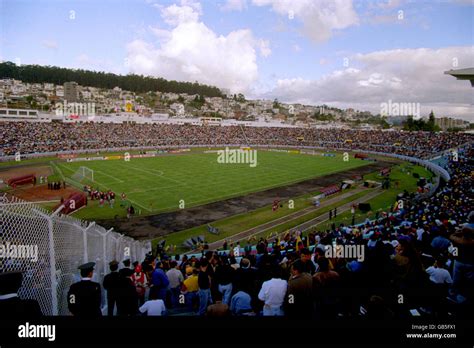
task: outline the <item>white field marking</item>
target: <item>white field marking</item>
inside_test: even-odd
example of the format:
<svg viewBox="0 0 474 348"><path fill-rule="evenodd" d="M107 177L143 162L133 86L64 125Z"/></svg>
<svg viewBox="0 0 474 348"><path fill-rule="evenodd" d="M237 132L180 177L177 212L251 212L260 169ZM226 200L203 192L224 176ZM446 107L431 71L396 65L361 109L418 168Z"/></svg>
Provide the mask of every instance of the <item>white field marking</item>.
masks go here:
<svg viewBox="0 0 474 348"><path fill-rule="evenodd" d="M65 177L62 172L60 168L59 168L57 164L52 161L50 161L50 165L51 165L57 169L63 181L64 180L65 182Z"/></svg>
<svg viewBox="0 0 474 348"><path fill-rule="evenodd" d="M164 176L164 172L160 170L154 170L161 173L159 174L155 173L149 170L138 168L134 167L133 170L140 171L154 176L161 177L164 179L172 181L178 183L182 185L189 185L189 184ZM119 164L120 166L125 167L127 166L120 164Z"/></svg>
<svg viewBox="0 0 474 348"><path fill-rule="evenodd" d="M101 174L109 177L121 183L124 183L124 181L117 178L113 176L108 174L101 171L99 171L95 170L96 173L100 173Z"/></svg>
<svg viewBox="0 0 474 348"><path fill-rule="evenodd" d="M195 200L191 201L186 201L186 206L199 203L199 204L212 203L217 201L224 200L243 195L249 193L253 193L261 191L268 189L288 185L286 184L291 184L306 180L307 179L314 178L313 174L311 176L285 182L273 183L269 185L252 188L252 189L236 191L231 191L228 193L223 193L221 197L216 197L204 199ZM201 188L208 188L211 192L215 187L214 183L212 185L204 186L199 187ZM196 190L196 187L193 187L194 190L199 192L199 190ZM207 192L209 190L204 190Z"/></svg>
<svg viewBox="0 0 474 348"><path fill-rule="evenodd" d="M128 191L130 193L134 194L139 193L143 193L157 191L169 189L174 188L178 188L181 186L175 185L171 185L173 186L168 186L151 189L142 190L138 190Z"/></svg>
<svg viewBox="0 0 474 348"><path fill-rule="evenodd" d="M152 212L153 211L147 208L135 201L128 198L127 199L127 200L136 205L150 212ZM95 180L93 181L108 190L110 190L112 189L108 186ZM75 180L69 178L70 180L79 184L79 185L83 185L81 184ZM63 168L70 169L66 167L65 167ZM70 170L73 171L74 173L74 170Z"/></svg>
<svg viewBox="0 0 474 348"><path fill-rule="evenodd" d="M187 201L186 204L189 208L189 204L195 204L193 205L216 202L220 200L224 200L239 196L244 194L257 192L273 188L296 183L312 178L321 177L321 172L319 176L314 174L286 181L271 184L237 192L233 191L226 193L221 197L203 199L191 201ZM194 186L185 182L166 177L162 170L153 170L163 173L159 174L153 173L152 171L139 168L132 168L135 170L141 171L145 173L179 183L179 184L192 187L194 191L203 192ZM293 174L293 172L280 168L272 168L272 165L267 165L265 166L287 174ZM200 186L201 189L208 188L211 190L216 186L214 181L211 185L205 186ZM330 173L335 173L352 168L350 165L349 167L334 171ZM129 199L128 200L148 211L152 212L152 211ZM125 165L117 163L118 165L129 168ZM251 179L255 176L251 175L247 176ZM180 187L178 186L169 186L168 188ZM158 188L151 190L160 190ZM145 192L152 191L150 190L146 190ZM271 176L273 178L279 176ZM143 193L141 192L133 192L136 193ZM163 209L168 209L168 206ZM328 173L326 173L322 175L327 175ZM175 206L173 204L170 208ZM214 164L214 161L210 162Z"/></svg>
<svg viewBox="0 0 474 348"><path fill-rule="evenodd" d="M309 179L322 176L318 175L311 174L311 175L290 180L253 188L251 189L239 191L231 191L228 193L224 193L222 197L209 198L190 201L186 201L187 206L194 204L194 205L208 203L216 202L216 201L228 199L249 193L259 192L264 190L287 185L300 182ZM201 189L208 188L212 191L216 186L214 181L211 185L204 186L200 186ZM179 183L184 185L191 186L190 184L173 179L163 176L163 178L178 182ZM276 169L289 175L289 173L293 174L293 172L279 168ZM192 186L194 191L203 192L194 186ZM150 172L148 173L157 176L161 176ZM248 176L251 180L254 176L252 175ZM148 172L147 170L139 169L144 172ZM171 186L168 188L179 187L177 186ZM273 178L278 176L272 176ZM210 190L204 190L207 192ZM335 173L339 171L334 171ZM266 165L270 167L272 166Z"/></svg>
<svg viewBox="0 0 474 348"><path fill-rule="evenodd" d="M105 184L94 179L93 182L107 189L110 189L110 187L107 187L109 186ZM77 181L70 178L73 181L77 182ZM78 183L82 186L83 186L79 181Z"/></svg>
<svg viewBox="0 0 474 348"><path fill-rule="evenodd" d="M135 201L130 199L127 196L127 200L136 205L150 212L151 212L153 211L149 209Z"/></svg>
<svg viewBox="0 0 474 348"><path fill-rule="evenodd" d="M178 188L183 185L191 187L195 190L197 190L198 189L194 186L188 183L164 176L164 172L160 170L153 170L159 172L162 174L157 174L152 172L152 171L139 168L133 168L133 170L136 170L159 177L161 177L164 179L178 183L179 185L168 186L167 188ZM146 192L151 191L160 190L160 188L156 188L158 189L147 190L141 192ZM120 164L119 165L123 167L127 167L126 165ZM136 191L135 193L142 193L137 191ZM201 194L203 193L201 190Z"/></svg>
<svg viewBox="0 0 474 348"><path fill-rule="evenodd" d="M296 183L303 181L307 179L315 178L315 175L305 177L301 178L284 182L280 182L276 184L274 184L258 187L251 189L236 192L232 191L228 193L224 193L221 197L202 199L190 201L185 200L187 208L192 206L193 207L200 205L228 199L240 196L248 193L252 193L259 192L264 190ZM214 183L212 185L204 186L199 187L201 188L208 188L211 192L215 187ZM167 210L174 207L174 204L169 206L161 208L164 210ZM196 187L193 187L194 190L199 192L201 190L197 190ZM176 186L170 186L173 187L178 187ZM151 211L149 210L145 208L146 210ZM208 192L208 190L205 191Z"/></svg>
<svg viewBox="0 0 474 348"><path fill-rule="evenodd" d="M94 179L93 182L98 184L98 185L102 186L107 189L112 189L109 186L105 184ZM99 172L112 178L113 179L123 182L123 181L107 174L103 173L99 171L97 171L95 172ZM81 183L73 179L69 178L71 180L75 182L76 182L82 186L84 186ZM64 167L62 168L68 169L70 169L66 167ZM75 171L71 170L72 171L74 172Z"/></svg>

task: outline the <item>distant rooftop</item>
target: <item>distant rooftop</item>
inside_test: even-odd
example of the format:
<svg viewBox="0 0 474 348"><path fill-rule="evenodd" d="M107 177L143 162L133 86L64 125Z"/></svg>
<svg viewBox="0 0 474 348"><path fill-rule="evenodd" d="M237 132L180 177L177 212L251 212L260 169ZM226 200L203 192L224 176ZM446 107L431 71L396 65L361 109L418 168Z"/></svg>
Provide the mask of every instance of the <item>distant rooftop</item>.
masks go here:
<svg viewBox="0 0 474 348"><path fill-rule="evenodd" d="M470 81L472 86L474 87L474 68L466 68L462 69L459 69L446 71L443 73L451 75L455 77L459 80L468 80Z"/></svg>

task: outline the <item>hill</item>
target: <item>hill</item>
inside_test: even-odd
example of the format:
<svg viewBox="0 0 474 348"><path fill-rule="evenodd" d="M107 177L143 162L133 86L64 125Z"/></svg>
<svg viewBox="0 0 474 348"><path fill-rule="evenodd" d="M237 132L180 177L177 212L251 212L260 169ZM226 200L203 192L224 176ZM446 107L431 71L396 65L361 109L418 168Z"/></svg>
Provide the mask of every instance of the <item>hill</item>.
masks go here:
<svg viewBox="0 0 474 348"><path fill-rule="evenodd" d="M52 66L28 65L17 65L11 62L2 62L0 65L0 78L11 78L20 80L29 83L52 83L60 85L69 81L74 81L83 86L88 86L100 88L111 89L117 86L125 90L140 93L151 91L155 91L176 93L197 94L210 97L221 97L223 96L219 88L198 83L171 81L161 78L133 74L125 75L120 75L109 73L78 69L71 69Z"/></svg>

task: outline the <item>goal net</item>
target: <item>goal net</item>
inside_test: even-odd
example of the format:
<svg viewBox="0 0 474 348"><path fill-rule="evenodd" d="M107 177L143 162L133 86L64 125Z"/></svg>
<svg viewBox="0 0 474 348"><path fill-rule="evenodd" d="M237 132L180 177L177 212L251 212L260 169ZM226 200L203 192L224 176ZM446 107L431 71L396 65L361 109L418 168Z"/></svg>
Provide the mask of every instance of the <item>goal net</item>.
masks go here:
<svg viewBox="0 0 474 348"><path fill-rule="evenodd" d="M76 181L81 182L84 180L91 182L94 182L94 171L88 167L82 166L71 176L72 179Z"/></svg>

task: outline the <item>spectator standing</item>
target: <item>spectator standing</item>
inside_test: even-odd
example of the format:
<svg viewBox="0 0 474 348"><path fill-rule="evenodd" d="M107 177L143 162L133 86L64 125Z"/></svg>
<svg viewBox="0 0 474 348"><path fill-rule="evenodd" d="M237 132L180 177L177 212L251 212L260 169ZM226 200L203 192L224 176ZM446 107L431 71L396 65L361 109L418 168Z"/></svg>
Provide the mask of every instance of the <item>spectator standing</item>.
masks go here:
<svg viewBox="0 0 474 348"><path fill-rule="evenodd" d="M135 284L132 279L133 271L127 267L121 274L121 285L119 294L118 303L118 316L135 316L138 312L138 303L139 299Z"/></svg>
<svg viewBox="0 0 474 348"><path fill-rule="evenodd" d="M263 283L260 291L258 295L259 299L264 302L263 313L264 316L284 316L283 308L282 308L287 290L287 281L281 279L281 270L275 267L272 271L271 279Z"/></svg>
<svg viewBox="0 0 474 348"><path fill-rule="evenodd" d="M169 282L169 287L171 294L171 302L173 307L177 307L179 302L179 298L182 284L184 280L183 274L182 274L176 261L174 260L170 262L170 269L165 273L168 278Z"/></svg>
<svg viewBox="0 0 474 348"><path fill-rule="evenodd" d="M169 284L169 280L162 268L161 269L162 263L157 261L155 269L152 274L152 279L151 284L150 295L151 297L153 292L153 298L159 299L166 300L166 295Z"/></svg>
<svg viewBox="0 0 474 348"><path fill-rule="evenodd" d="M286 313L289 317L296 318L311 318L313 307L313 300L312 285L313 281L311 275L306 270L303 260L298 260L293 263L291 270L291 276L288 282L288 288L287 299L285 303Z"/></svg>
<svg viewBox="0 0 474 348"><path fill-rule="evenodd" d="M472 218L473 214L471 212L469 224L466 225L451 236L451 240L457 251L457 255L454 262L453 281L453 289L456 296L456 302L467 302L472 304L474 293L474 228L471 227L474 219Z"/></svg>
<svg viewBox="0 0 474 348"><path fill-rule="evenodd" d="M209 263L207 259L203 258L200 262L200 271L198 276L199 294L199 315L204 315L206 312L208 304L213 302L211 294L211 278L208 271Z"/></svg>
<svg viewBox="0 0 474 348"><path fill-rule="evenodd" d="M198 300L199 297L198 292L199 291L198 278L199 271L191 267L186 270L187 277L184 281L182 287L183 294L184 292L186 305L189 311L194 311L194 305Z"/></svg>
<svg viewBox="0 0 474 348"><path fill-rule="evenodd" d="M93 261L79 266L81 281L78 282L71 285L67 296L68 302L68 307L71 313L75 316L81 318L93 319L102 316L101 307L101 288L99 284L91 280L93 276L93 271L95 264Z"/></svg>
<svg viewBox="0 0 474 348"><path fill-rule="evenodd" d="M142 270L142 266L137 264L135 267L135 271L132 275L131 278L136 288L137 293L139 301L139 304L142 305L145 301L145 295L146 289L148 282L146 276L146 275Z"/></svg>
<svg viewBox="0 0 474 348"><path fill-rule="evenodd" d="M214 278L218 285L218 292L222 293L223 299L223 303L229 306L231 297L233 286L232 288L232 283L234 279L234 275L235 271L229 264L227 257L221 257L220 262L216 269L215 273Z"/></svg>
<svg viewBox="0 0 474 348"><path fill-rule="evenodd" d="M118 263L115 259L109 263L109 267L111 272L104 277L103 286L107 293L107 306L108 316L113 316L115 307L117 304L121 283L121 278L119 272L117 272L118 267Z"/></svg>

